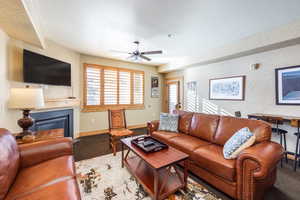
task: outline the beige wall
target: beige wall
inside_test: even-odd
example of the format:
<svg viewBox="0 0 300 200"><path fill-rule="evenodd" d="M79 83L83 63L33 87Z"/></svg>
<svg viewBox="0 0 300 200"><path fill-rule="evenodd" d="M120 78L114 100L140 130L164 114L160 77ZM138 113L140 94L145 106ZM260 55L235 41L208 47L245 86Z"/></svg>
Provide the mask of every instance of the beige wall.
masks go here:
<svg viewBox="0 0 300 200"><path fill-rule="evenodd" d="M67 62L71 63L72 67L72 87L56 86L43 86L45 98L49 99L58 98L65 98L70 96L74 96L82 99L83 74L83 63L89 63L110 66L141 70L145 71L145 109L141 110L128 110L127 117L128 125L137 125L144 124L150 120L158 119L161 108L161 98L151 98L150 95L150 80L152 75L158 75L157 68L152 66L143 65L113 60L90 56L82 55L55 43L50 41L46 41L46 49L40 49L20 41L9 38L1 29L0 31L0 108L0 127L4 127L13 132L18 132L21 130L16 123L21 116L21 111L13 110L7 108L7 103L9 96L9 90L13 87L24 87L25 85L29 85L32 87L40 87L41 85L35 84L24 84L22 78L22 52L24 48L35 52ZM78 137L80 132L103 130L108 127L107 112L94 112L86 113L80 112L80 108L76 108L74 111L74 131L75 137ZM161 75L159 75L161 84L163 80Z"/></svg>
<svg viewBox="0 0 300 200"><path fill-rule="evenodd" d="M198 85L198 95L200 106L198 111L202 112L202 100L208 100L209 84L209 79L240 75L246 75L246 86L245 101L223 101L219 100L209 101L209 102L218 106L218 110L224 109L230 113L234 113L236 111L241 111L244 118L250 113L254 113L259 112L264 113L300 116L300 106L279 106L275 104L275 68L285 67L289 66L300 65L300 58L299 54L300 50L300 45L293 46L271 51L231 60L212 64L193 67L180 72L174 72L167 75L166 77L178 76L183 73L184 77L185 83L189 81L197 81ZM294 142L296 137L293 134L294 129L292 129L288 126L284 127L291 131L288 135L288 147L290 151L294 151L295 146ZM250 66L255 63L260 63L261 65L260 69L253 71L250 70ZM279 140L275 135L273 140Z"/></svg>
<svg viewBox="0 0 300 200"><path fill-rule="evenodd" d="M19 113L14 111L9 111L7 108L6 104L9 94L9 87L10 85L8 79L8 48L9 38L4 32L0 30L0 127L8 128L8 129L12 130L16 130L16 120L13 119L17 119Z"/></svg>
<svg viewBox="0 0 300 200"><path fill-rule="evenodd" d="M4 127L13 132L17 132L21 130L16 123L21 116L21 112L19 111L11 110L7 108L7 103L9 96L9 89L12 87L24 87L25 85L29 85L32 87L41 87L38 84L26 84L22 82L22 52L24 48L41 54L71 63L72 69L72 83L73 87L55 86L43 86L45 98L51 99L56 98L65 98L70 96L74 96L79 98L80 94L79 81L79 65L80 55L73 51L63 47L51 41L46 41L46 49L40 49L20 41L9 38L5 33L0 30L0 83L1 94L0 101L0 127ZM79 108L76 109L74 109L74 131L75 137L79 134Z"/></svg>
<svg viewBox="0 0 300 200"><path fill-rule="evenodd" d="M83 63L95 64L132 69L141 70L145 72L145 109L141 110L126 110L127 125L135 125L146 124L147 121L152 120L158 119L161 108L161 98L151 98L150 90L151 86L150 84L152 75L158 75L157 69L156 67L119 61L115 60L108 59L90 56L85 55L81 55L80 64L81 62L81 87L82 89L83 77ZM102 130L108 128L108 117L107 112L81 112L80 117L80 131L83 132ZM162 77L163 76L159 75L160 79L160 86L162 81ZM81 89L81 94L83 92Z"/></svg>

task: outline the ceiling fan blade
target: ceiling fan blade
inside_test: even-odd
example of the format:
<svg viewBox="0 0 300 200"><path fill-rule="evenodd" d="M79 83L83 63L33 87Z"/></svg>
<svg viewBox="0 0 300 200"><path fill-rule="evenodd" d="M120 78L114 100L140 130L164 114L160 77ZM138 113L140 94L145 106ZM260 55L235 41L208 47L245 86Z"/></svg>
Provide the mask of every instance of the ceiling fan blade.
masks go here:
<svg viewBox="0 0 300 200"><path fill-rule="evenodd" d="M131 55L125 59L130 59L134 57L136 55L131 54L133 55Z"/></svg>
<svg viewBox="0 0 300 200"><path fill-rule="evenodd" d="M111 52L118 53L128 54L132 54L132 53L124 51L114 50L110 50Z"/></svg>
<svg viewBox="0 0 300 200"><path fill-rule="evenodd" d="M141 57L143 59L148 60L146 61L151 61L151 59L145 56L141 55L138 56Z"/></svg>
<svg viewBox="0 0 300 200"><path fill-rule="evenodd" d="M160 54L164 53L160 50L158 51L151 51L141 52L142 55L153 54Z"/></svg>

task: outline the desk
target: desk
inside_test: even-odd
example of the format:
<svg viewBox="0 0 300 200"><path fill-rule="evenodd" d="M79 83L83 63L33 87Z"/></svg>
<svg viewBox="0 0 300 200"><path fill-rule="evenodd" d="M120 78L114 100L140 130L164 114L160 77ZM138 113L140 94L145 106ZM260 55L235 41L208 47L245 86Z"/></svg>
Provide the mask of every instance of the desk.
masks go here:
<svg viewBox="0 0 300 200"><path fill-rule="evenodd" d="M248 114L248 118L250 119L253 118L258 119L264 116L275 117L281 117L284 121L289 122L291 122L293 120L300 120L300 117L292 116L283 115L269 114L258 113L254 113L252 114Z"/></svg>
<svg viewBox="0 0 300 200"><path fill-rule="evenodd" d="M33 140L29 141L24 141L21 139L17 139L18 146L19 145L27 143L31 143L40 141L44 140L53 139L61 137L64 137L64 129L50 129L52 130L49 130L37 131L32 134L36 137Z"/></svg>
<svg viewBox="0 0 300 200"><path fill-rule="evenodd" d="M279 117L283 119L283 121L288 123L292 126L294 127L296 126L297 128L298 124L298 120L300 120L300 117L284 115L268 114L258 113L254 113L252 114L248 114L248 118L251 119L260 119L260 118L265 116L266 117ZM288 158L292 160L295 160L295 153L287 151L286 151Z"/></svg>

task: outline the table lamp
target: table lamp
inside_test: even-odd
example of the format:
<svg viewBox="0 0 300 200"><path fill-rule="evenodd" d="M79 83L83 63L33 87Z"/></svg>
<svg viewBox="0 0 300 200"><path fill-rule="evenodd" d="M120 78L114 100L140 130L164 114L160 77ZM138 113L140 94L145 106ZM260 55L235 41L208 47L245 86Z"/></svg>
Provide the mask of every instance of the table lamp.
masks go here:
<svg viewBox="0 0 300 200"><path fill-rule="evenodd" d="M28 135L33 133L28 129L34 124L34 119L29 116L30 110L36 109L44 106L44 99L43 92L42 88L29 88L28 86L25 88L12 88L10 92L10 98L8 103L8 107L14 109L18 109L23 110L23 118L22 118L18 120L18 124L23 130L23 132L19 134L21 135L20 136Z"/></svg>

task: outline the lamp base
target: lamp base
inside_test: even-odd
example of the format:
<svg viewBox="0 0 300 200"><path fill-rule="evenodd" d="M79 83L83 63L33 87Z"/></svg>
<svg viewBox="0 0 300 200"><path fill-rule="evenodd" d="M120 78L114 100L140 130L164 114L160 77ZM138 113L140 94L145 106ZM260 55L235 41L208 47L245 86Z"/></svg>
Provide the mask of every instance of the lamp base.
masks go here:
<svg viewBox="0 0 300 200"><path fill-rule="evenodd" d="M24 131L20 133L21 138L22 137L26 135L31 135L33 132L28 129L34 124L34 119L29 116L30 110L23 110L23 118L22 118L18 120L18 124L23 130Z"/></svg>

